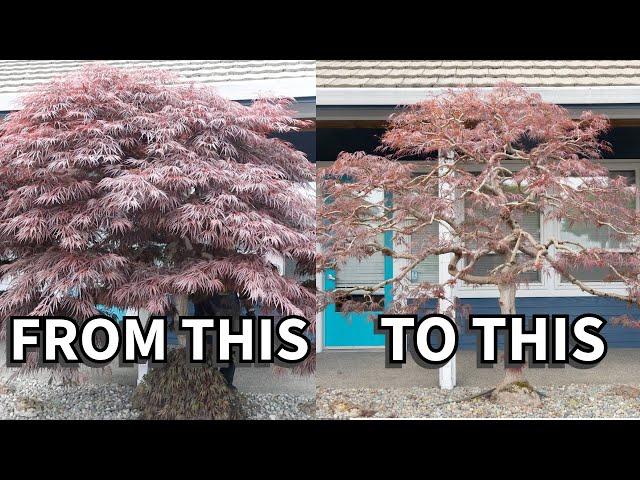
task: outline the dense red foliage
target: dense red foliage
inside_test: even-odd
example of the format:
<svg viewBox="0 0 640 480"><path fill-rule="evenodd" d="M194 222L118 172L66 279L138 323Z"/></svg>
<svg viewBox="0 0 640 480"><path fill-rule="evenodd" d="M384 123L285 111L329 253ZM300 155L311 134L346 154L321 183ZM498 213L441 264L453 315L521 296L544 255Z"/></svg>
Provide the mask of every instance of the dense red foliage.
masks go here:
<svg viewBox="0 0 640 480"><path fill-rule="evenodd" d="M247 107L221 97L208 87L172 87L170 75L160 72L131 72L99 66L50 82L24 99L24 108L9 115L0 125L0 259L7 263L0 267L0 275L13 279L7 292L0 297L0 318L21 314L44 315L62 314L80 319L94 314L98 304L145 308L160 315L170 308L169 295L200 296L235 290L248 300L286 313L315 318L315 294L292 279L281 277L267 258L275 253L298 261L302 269L311 272L315 264L315 204L307 184L314 179L313 166L302 153L272 134L300 129L305 123L292 118L287 99L264 98Z"/></svg>

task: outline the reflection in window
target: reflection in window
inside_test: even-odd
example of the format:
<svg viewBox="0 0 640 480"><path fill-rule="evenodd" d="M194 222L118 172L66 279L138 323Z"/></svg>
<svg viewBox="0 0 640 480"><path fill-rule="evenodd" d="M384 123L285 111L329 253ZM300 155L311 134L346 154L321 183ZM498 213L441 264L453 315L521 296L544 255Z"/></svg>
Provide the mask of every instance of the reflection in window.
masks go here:
<svg viewBox="0 0 640 480"><path fill-rule="evenodd" d="M413 233L410 240L410 245L411 255L419 255L423 250L432 246L433 244L438 242L439 228L438 223L434 222L421 228ZM439 280L439 275L438 256L432 254L416 266L411 272L410 279L412 283L437 283Z"/></svg>
<svg viewBox="0 0 640 480"><path fill-rule="evenodd" d="M598 248L615 250L624 248L624 243L612 237L612 231L610 227L576 222L570 225L569 221L563 220L560 225L560 240L569 241L578 243L586 248ZM602 281L606 282L617 281L612 275L611 270L607 268L581 268L570 271L578 280L595 282ZM626 178L629 185L635 185L636 181L635 171L610 171L610 178L616 178L622 176ZM562 278L563 283L569 282L566 278ZM636 205L630 205L633 209Z"/></svg>
<svg viewBox="0 0 640 480"><path fill-rule="evenodd" d="M515 215L515 220L519 222L523 229L534 237L538 242L541 237L541 220L540 213L536 211L524 212ZM504 256L500 254L487 254L478 259L471 270L471 273L478 275L487 275L504 262ZM519 279L524 282L541 282L540 271L529 271L520 274ZM518 254L519 261L524 261L523 254ZM469 209L469 204L465 200L465 209ZM489 217L490 215L487 211L486 216ZM505 229L505 235L508 233ZM478 211L478 207L474 210Z"/></svg>
<svg viewBox="0 0 640 480"><path fill-rule="evenodd" d="M368 310L384 310L384 295L373 295L369 296L361 295L350 295L347 301L352 303L365 304ZM336 304L336 311L341 313L344 309L344 303L339 300Z"/></svg>

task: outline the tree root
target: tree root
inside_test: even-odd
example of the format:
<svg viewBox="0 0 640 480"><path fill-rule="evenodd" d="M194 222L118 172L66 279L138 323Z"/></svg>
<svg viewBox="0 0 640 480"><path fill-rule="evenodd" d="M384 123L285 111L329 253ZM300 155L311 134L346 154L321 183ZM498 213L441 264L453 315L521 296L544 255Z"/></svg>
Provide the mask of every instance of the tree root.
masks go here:
<svg viewBox="0 0 640 480"><path fill-rule="evenodd" d="M496 389L497 388L492 388L492 389L473 395L461 398L461 399L450 400L435 405L438 406L444 405L446 404L457 403L474 400L474 399L479 398L490 397Z"/></svg>
<svg viewBox="0 0 640 480"><path fill-rule="evenodd" d="M531 391L537 394L541 398L545 398L549 396L533 387L527 382L513 382L508 384L495 387L477 394L464 397L460 399L451 400L436 404L438 406L454 403L459 403L463 402L470 401L480 398L486 398L491 399L498 393L514 385L521 388L527 388Z"/></svg>

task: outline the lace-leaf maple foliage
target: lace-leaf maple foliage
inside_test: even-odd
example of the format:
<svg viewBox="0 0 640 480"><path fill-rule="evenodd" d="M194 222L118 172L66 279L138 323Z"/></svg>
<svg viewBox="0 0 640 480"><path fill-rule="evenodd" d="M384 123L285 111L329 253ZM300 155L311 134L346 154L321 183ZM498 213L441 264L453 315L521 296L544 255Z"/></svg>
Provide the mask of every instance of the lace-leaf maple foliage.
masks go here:
<svg viewBox="0 0 640 480"><path fill-rule="evenodd" d="M543 275L555 271L584 292L640 304L639 216L635 208L637 189L622 177L611 178L601 153L612 149L602 138L610 126L606 118L587 111L572 119L567 110L513 84L502 84L488 92L465 88L409 106L391 117L378 154L342 153L331 167L319 172L319 184L324 200L318 204L318 237L323 249L318 262L318 271L331 267L339 271L350 258L365 260L376 253L394 258L393 277L370 284L354 285L322 294L319 307L340 301L344 310L378 310L374 294L389 284L393 289L393 301L387 307L390 312L415 313L416 307L436 299L448 305L445 287L457 284L498 286L502 312L515 313L516 288L528 281L527 273ZM607 249L549 232L542 238L528 228L524 217L542 214L567 226L588 224L609 240L625 248ZM452 277L442 282L410 277L412 272L431 257L449 254L448 271ZM576 270L603 269L608 279L626 285L626 292L596 287L580 279ZM349 301L350 295L365 292L365 302ZM393 242L382 241L390 234Z"/></svg>
<svg viewBox="0 0 640 480"><path fill-rule="evenodd" d="M172 310L169 295L197 297L235 290L248 302L314 319L316 294L293 279L283 277L267 259L275 254L296 260L301 271L312 272L315 266L315 202L307 187L314 178L314 169L303 153L273 135L301 129L308 123L293 118L286 98L260 98L248 106L221 97L212 88L197 86L176 86L170 73L152 70L134 71L97 66L51 81L23 99L23 109L12 113L0 124L0 275L12 279L9 288L0 298L0 318L5 319L10 315L63 315L83 319L98 313L96 305L143 308L157 315Z"/></svg>

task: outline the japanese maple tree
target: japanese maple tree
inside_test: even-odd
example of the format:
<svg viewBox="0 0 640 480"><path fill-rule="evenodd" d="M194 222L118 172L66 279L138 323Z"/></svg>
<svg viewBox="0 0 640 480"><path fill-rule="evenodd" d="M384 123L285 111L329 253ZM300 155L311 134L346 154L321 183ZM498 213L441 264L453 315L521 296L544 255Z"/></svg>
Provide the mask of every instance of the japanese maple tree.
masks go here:
<svg viewBox="0 0 640 480"><path fill-rule="evenodd" d="M605 117L588 112L573 120L567 110L513 84L503 84L485 93L472 89L462 89L412 105L392 115L378 155L342 152L333 165L322 172L320 182L323 201L318 204L318 236L323 247L317 269L340 268L350 258L362 260L378 252L394 259L393 276L374 285L360 285L325 293L320 306L339 301L347 309L378 310L373 293L390 284L394 291L389 311L415 314L418 307L436 299L443 311L455 311L445 288L455 285L492 285L498 287L500 312L514 315L517 290L536 276L558 271L568 282L591 294L639 303L638 277L640 258L637 254L638 215L635 208L636 188L623 178L610 175L601 154L611 147L601 140L609 125ZM625 247L614 250L589 246L557 234L541 236L528 228L525 218L542 214L567 226L588 225L599 228L609 241ZM433 282L412 279L411 272L436 255L447 255L449 278ZM577 269L604 269L607 278L626 284L625 293L596 288L578 277ZM498 390L522 378L522 369L509 369ZM357 303L349 299L352 293L364 293L366 301ZM384 242L384 234L392 235L392 241Z"/></svg>
<svg viewBox="0 0 640 480"><path fill-rule="evenodd" d="M98 313L96 305L143 308L159 316L173 311L185 315L187 299L236 291L244 301L287 314L298 314L314 321L315 293L293 279L282 277L270 259L279 256L295 260L302 271L312 272L315 267L315 205L308 183L314 179L314 169L303 153L274 135L306 127L307 123L293 118L287 98L262 98L246 106L219 96L211 86L177 86L169 73L153 70L132 71L97 66L51 81L23 99L23 109L10 114L0 125L0 277L11 279L8 289L0 298L1 333L9 315L64 315L81 320Z"/></svg>

